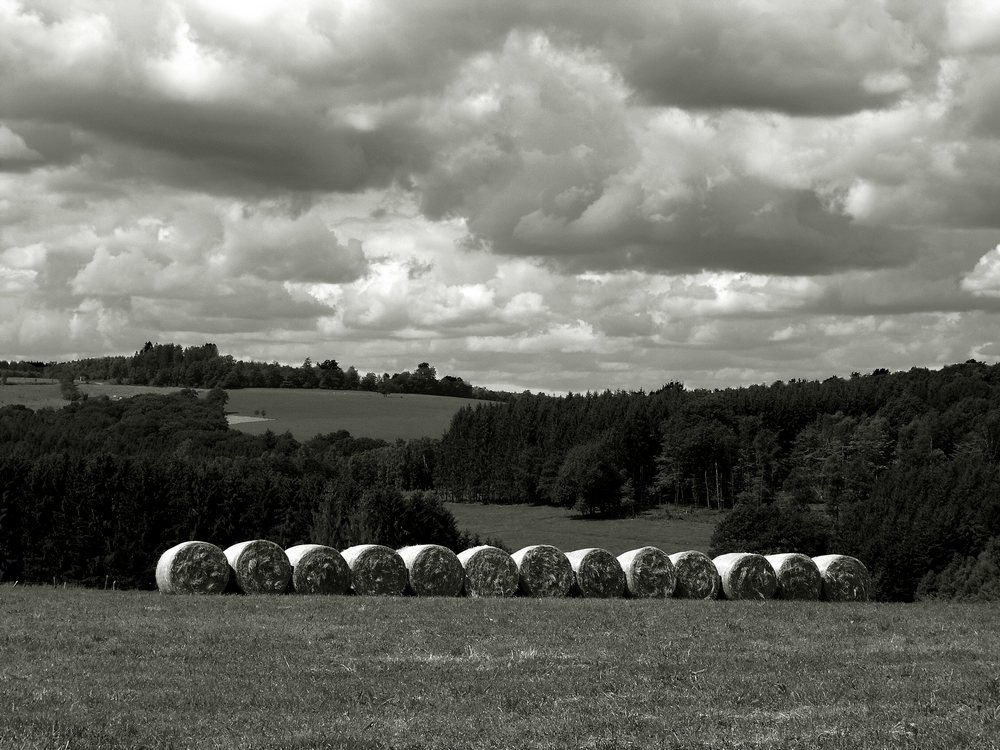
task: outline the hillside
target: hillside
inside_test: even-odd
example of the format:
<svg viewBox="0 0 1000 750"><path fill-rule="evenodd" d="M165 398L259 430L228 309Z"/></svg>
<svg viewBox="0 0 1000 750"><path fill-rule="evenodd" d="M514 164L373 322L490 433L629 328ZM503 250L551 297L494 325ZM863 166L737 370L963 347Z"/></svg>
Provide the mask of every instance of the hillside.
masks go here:
<svg viewBox="0 0 1000 750"><path fill-rule="evenodd" d="M483 403L472 399L416 394L395 394L387 396L361 391L277 389L248 388L228 391L227 414L243 417L265 417L267 421L232 423L233 427L245 433L259 435L268 430L280 433L289 431L302 442L316 435L345 429L356 437L378 438L389 441L429 437L438 438L446 431L454 414L464 406Z"/></svg>

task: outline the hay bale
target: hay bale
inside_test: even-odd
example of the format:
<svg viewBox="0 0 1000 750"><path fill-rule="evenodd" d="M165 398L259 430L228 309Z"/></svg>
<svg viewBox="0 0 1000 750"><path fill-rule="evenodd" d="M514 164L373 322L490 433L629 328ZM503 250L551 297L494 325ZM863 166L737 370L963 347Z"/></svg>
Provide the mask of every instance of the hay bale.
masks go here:
<svg viewBox="0 0 1000 750"><path fill-rule="evenodd" d="M777 578L771 566L763 556L755 553L745 553L738 552L720 555L712 560L718 572L724 597L731 600L760 600L773 598L777 590Z"/></svg>
<svg viewBox="0 0 1000 750"><path fill-rule="evenodd" d="M817 566L809 556L799 553L783 553L765 556L774 571L778 584L777 597L783 599L806 600L815 600L819 598L822 586L822 579Z"/></svg>
<svg viewBox="0 0 1000 750"><path fill-rule="evenodd" d="M163 594L218 594L224 592L228 584L230 576L230 569L225 553L217 546L206 542L196 541L187 541L174 546L164 552L160 557L156 566L155 577L158 590Z"/></svg>
<svg viewBox="0 0 1000 750"><path fill-rule="evenodd" d="M873 582L867 567L858 559L846 555L830 554L813 558L822 579L821 598L831 601L870 601L873 595Z"/></svg>
<svg viewBox="0 0 1000 750"><path fill-rule="evenodd" d="M710 557L699 551L691 550L673 554L668 556L676 571L676 584L673 596L677 598L700 599L713 599L718 597L720 588L720 581L718 572Z"/></svg>
<svg viewBox="0 0 1000 750"><path fill-rule="evenodd" d="M624 572L616 557L606 550L599 548L585 548L566 553L566 557L569 561L574 574L574 583L571 591L580 596L591 598L612 598L624 596L626 580Z"/></svg>
<svg viewBox="0 0 1000 750"><path fill-rule="evenodd" d="M464 593L471 597L511 597L517 593L519 579L517 567L510 554L498 548L482 544L459 553L458 558L464 570Z"/></svg>
<svg viewBox="0 0 1000 750"><path fill-rule="evenodd" d="M291 576L291 566L283 549L275 543L267 540L251 540L232 545L224 551L231 570L231 579L238 591L248 594L281 594L287 589Z"/></svg>
<svg viewBox="0 0 1000 750"><path fill-rule="evenodd" d="M525 547L513 553L511 557L518 570L519 591L522 595L532 597L565 597L570 591L574 582L574 572L566 555L551 545L542 544Z"/></svg>
<svg viewBox="0 0 1000 750"><path fill-rule="evenodd" d="M407 570L408 576L406 591L419 596L444 596L452 597L460 595L464 580L464 570L456 554L446 547L434 544L425 544L404 547L397 551Z"/></svg>
<svg viewBox="0 0 1000 750"><path fill-rule="evenodd" d="M673 595L677 579L675 568L668 555L657 547L648 546L622 553L617 559L624 573L626 582L626 594L632 598L666 598Z"/></svg>
<svg viewBox="0 0 1000 750"><path fill-rule="evenodd" d="M292 568L291 581L291 591L302 594L318 594L335 595L344 594L350 586L351 578L351 571L343 557L335 548L317 544L300 544L284 550Z"/></svg>
<svg viewBox="0 0 1000 750"><path fill-rule="evenodd" d="M371 595L394 596L401 595L407 586L408 572L403 561L395 550L386 546L374 544L361 544L343 550L342 554L351 571L351 590L358 595Z"/></svg>

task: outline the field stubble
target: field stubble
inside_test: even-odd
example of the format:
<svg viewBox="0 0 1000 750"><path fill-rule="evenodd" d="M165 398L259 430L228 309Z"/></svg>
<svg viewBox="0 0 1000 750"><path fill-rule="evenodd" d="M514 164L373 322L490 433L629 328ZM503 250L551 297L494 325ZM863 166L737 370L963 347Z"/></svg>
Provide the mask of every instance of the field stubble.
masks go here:
<svg viewBox="0 0 1000 750"><path fill-rule="evenodd" d="M909 605L653 600L524 600L321 597L160 596L156 594L0 586L0 747L16 750L61 747L84 748L556 748L741 747L933 748L996 747L1000 729L1000 646L997 605Z"/></svg>

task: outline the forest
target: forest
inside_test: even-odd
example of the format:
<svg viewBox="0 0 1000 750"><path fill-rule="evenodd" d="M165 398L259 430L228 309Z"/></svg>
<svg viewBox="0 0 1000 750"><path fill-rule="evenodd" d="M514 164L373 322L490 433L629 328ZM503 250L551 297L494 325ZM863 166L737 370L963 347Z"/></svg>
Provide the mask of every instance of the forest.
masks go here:
<svg viewBox="0 0 1000 750"><path fill-rule="evenodd" d="M224 546L247 539L268 538L286 547L309 540L341 548L371 541L396 547L419 542L439 543L458 551L479 541L459 532L452 517L431 492L402 492L369 471L368 455L393 447L384 442L332 432L301 445L288 434L253 436L227 429L223 398L199 398L192 389L172 395L144 395L118 401L101 398L84 399L59 410L31 410L14 405L0 409L0 580L151 588L156 560L165 549L184 540L203 539Z"/></svg>
<svg viewBox="0 0 1000 750"><path fill-rule="evenodd" d="M562 399L528 394L508 403L468 407L458 412L437 449L434 488L448 500L503 503L528 502L573 507L582 514L624 514L664 502L732 509L715 531L714 551L800 551L815 555L834 551L857 556L871 566L881 599L906 600L920 597L1000 598L1000 366L971 361L934 370L919 368L893 373L882 370L819 382L801 380L722 390L687 390L676 382L650 394L632 392L572 394Z"/></svg>
<svg viewBox="0 0 1000 750"><path fill-rule="evenodd" d="M525 393L460 409L443 438L388 442L332 433L299 443L289 434L252 436L225 429L225 391L218 387L202 399L189 389L172 396L144 396L125 401L79 400L58 411L10 407L0 410L0 580L68 579L97 586L109 575L121 585L149 586L151 562L159 551L183 539L206 538L221 544L261 535L282 543L313 541L340 547L364 540L399 546L412 539L458 548L466 543L442 502L529 503L571 508L584 517L635 515L656 505L705 506L727 511L715 532L713 551L844 553L860 557L873 571L880 599L906 601L918 598L1000 598L1000 366L971 361L934 370L889 371L716 390L689 390L674 381L653 392L600 392L557 397ZM143 375L155 383L164 380L155 367Z"/></svg>

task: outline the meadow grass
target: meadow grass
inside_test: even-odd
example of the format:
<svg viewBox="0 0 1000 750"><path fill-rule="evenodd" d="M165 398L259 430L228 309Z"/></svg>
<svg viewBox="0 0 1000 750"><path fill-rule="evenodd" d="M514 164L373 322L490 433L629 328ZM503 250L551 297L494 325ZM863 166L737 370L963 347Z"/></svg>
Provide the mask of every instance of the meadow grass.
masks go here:
<svg viewBox="0 0 1000 750"><path fill-rule="evenodd" d="M384 396L371 392L306 389L248 389L230 390L227 411L242 416L256 416L255 412L265 412L269 421L234 424L232 428L253 434L260 434L269 429L278 434L289 430L300 442L319 434L345 429L356 437L380 438L388 441L426 437L439 438L447 429L455 412L467 404L480 404L484 402L467 399L415 394Z"/></svg>
<svg viewBox="0 0 1000 750"><path fill-rule="evenodd" d="M0 408L11 405L23 405L34 410L44 408L60 408L70 402L62 398L60 386L57 381L46 379L35 380L22 378L10 378L6 384L0 385Z"/></svg>
<svg viewBox="0 0 1000 750"><path fill-rule="evenodd" d="M386 397L371 392L298 389L247 388L228 391L227 413L241 417L258 417L263 413L266 420L232 424L233 428L252 434L263 434L267 429L277 433L291 432L296 439L304 441L318 434L346 430L356 437L380 438L389 441L427 437L438 438L446 431L454 414L465 405L484 404L480 400L416 394L396 394ZM6 385L0 386L0 406L22 404L30 408L60 408L70 403L62 398L58 381L33 382L14 378ZM99 383L79 385L80 391L91 397L127 398L146 393L175 393L181 388Z"/></svg>
<svg viewBox="0 0 1000 750"><path fill-rule="evenodd" d="M721 516L719 512L707 509L662 507L642 514L636 518L602 519L583 518L567 509L546 506L445 503L446 507L455 517L459 527L485 538L498 539L513 550L533 544L550 544L564 551L600 546L616 555L643 546L655 546L668 553L690 550L707 552L715 525Z"/></svg>
<svg viewBox="0 0 1000 750"><path fill-rule="evenodd" d="M794 748L996 748L1000 734L1000 606L976 604L850 604L652 600L503 600L325 597L162 596L150 593L3 586L0 590L0 747L11 750L62 748L245 748L249 750L288 748Z"/></svg>

